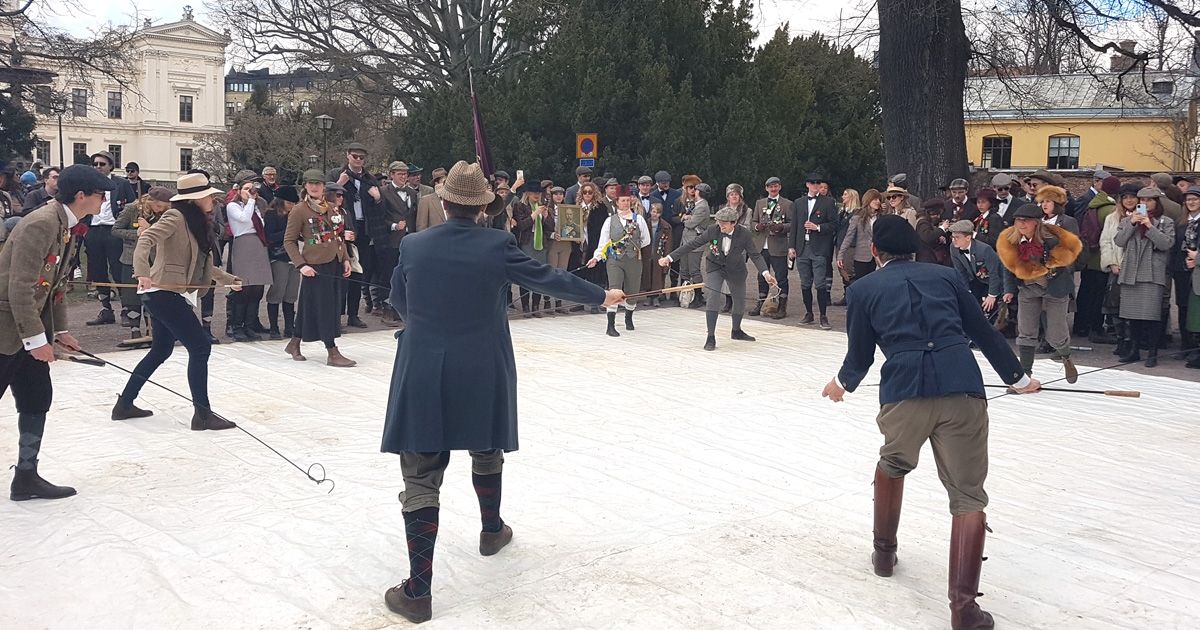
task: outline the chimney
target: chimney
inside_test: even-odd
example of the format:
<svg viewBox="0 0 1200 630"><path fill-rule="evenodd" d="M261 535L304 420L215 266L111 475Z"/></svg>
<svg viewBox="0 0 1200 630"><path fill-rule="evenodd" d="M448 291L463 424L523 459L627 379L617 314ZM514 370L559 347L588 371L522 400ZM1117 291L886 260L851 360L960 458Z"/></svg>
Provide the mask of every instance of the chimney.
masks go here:
<svg viewBox="0 0 1200 630"><path fill-rule="evenodd" d="M1115 53L1110 58L1110 71L1115 73L1127 70L1133 66L1134 60L1122 53ZM1137 42L1133 40L1122 40L1119 44L1120 49L1129 53L1135 53Z"/></svg>

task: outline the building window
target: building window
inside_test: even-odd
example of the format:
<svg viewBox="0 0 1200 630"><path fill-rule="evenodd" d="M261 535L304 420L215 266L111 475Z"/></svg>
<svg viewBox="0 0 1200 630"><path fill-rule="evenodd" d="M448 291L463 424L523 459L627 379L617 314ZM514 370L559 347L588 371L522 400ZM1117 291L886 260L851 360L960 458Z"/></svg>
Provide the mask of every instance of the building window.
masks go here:
<svg viewBox="0 0 1200 630"><path fill-rule="evenodd" d="M236 108L237 112L242 112L244 104L242 102L238 102L237 104L236 102Z"/></svg>
<svg viewBox="0 0 1200 630"><path fill-rule="evenodd" d="M1011 169L1012 138L1008 136L989 136L983 138L983 152L981 162L981 168Z"/></svg>
<svg viewBox="0 0 1200 630"><path fill-rule="evenodd" d="M89 156L87 145L86 143L73 143L73 147L72 152L74 161L78 161L79 156L83 156L86 161ZM88 160L86 164L90 165L90 160Z"/></svg>
<svg viewBox="0 0 1200 630"><path fill-rule="evenodd" d="M44 165L48 165L50 162L50 141L42 141L40 140L35 142L35 160L42 163Z"/></svg>
<svg viewBox="0 0 1200 630"><path fill-rule="evenodd" d="M318 85L318 89L326 89L326 83L324 82L319 82Z"/></svg>
<svg viewBox="0 0 1200 630"><path fill-rule="evenodd" d="M193 149L189 148L180 148L180 171L187 172L193 168Z"/></svg>
<svg viewBox="0 0 1200 630"><path fill-rule="evenodd" d="M300 112L303 114L309 114L311 110L311 103L308 101L301 101L300 108Z"/></svg>
<svg viewBox="0 0 1200 630"><path fill-rule="evenodd" d="M283 115L286 110L286 106L282 103L276 103L276 115Z"/></svg>
<svg viewBox="0 0 1200 630"><path fill-rule="evenodd" d="M185 122L189 123L193 122L193 96L179 96L179 122Z"/></svg>
<svg viewBox="0 0 1200 630"><path fill-rule="evenodd" d="M123 164L122 157L122 145L108 145L108 152L112 154L115 162L114 168L119 170Z"/></svg>
<svg viewBox="0 0 1200 630"><path fill-rule="evenodd" d="M87 113L87 90L76 88L72 90L72 112L74 117L86 117Z"/></svg>
<svg viewBox="0 0 1200 630"><path fill-rule="evenodd" d="M226 102L225 107L225 113L227 117L233 116L236 112L236 104L233 102Z"/></svg>
<svg viewBox="0 0 1200 630"><path fill-rule="evenodd" d="M1080 137L1071 135L1051 136L1049 140L1049 147L1047 169L1078 169L1079 159Z"/></svg>
<svg viewBox="0 0 1200 630"><path fill-rule="evenodd" d="M49 86L38 86L34 88L34 101L36 113L45 115L53 113L51 105L53 97Z"/></svg>
<svg viewBox="0 0 1200 630"><path fill-rule="evenodd" d="M108 118L113 119L122 119L122 94L119 92L108 92Z"/></svg>

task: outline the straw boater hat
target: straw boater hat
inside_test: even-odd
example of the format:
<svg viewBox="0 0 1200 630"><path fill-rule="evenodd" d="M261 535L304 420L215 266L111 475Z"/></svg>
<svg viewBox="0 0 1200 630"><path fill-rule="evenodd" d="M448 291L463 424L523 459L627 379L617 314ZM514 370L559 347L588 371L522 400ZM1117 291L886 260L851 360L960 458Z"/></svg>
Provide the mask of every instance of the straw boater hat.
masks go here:
<svg viewBox="0 0 1200 630"><path fill-rule="evenodd" d="M496 196L490 189L486 180L478 164L470 164L460 160L451 168L441 188L437 193L444 200L461 205L471 207L485 206L493 202Z"/></svg>
<svg viewBox="0 0 1200 630"><path fill-rule="evenodd" d="M211 187L208 177L201 173L191 173L183 176L177 179L177 194L169 199L173 202L178 201L199 199L216 194L224 194L221 190Z"/></svg>

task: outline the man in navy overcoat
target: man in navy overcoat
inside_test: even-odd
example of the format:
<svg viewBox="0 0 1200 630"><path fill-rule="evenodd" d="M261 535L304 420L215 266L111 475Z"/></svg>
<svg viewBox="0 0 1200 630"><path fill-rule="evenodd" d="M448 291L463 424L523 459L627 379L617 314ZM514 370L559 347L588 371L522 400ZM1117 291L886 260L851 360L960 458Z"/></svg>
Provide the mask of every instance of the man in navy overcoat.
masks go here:
<svg viewBox="0 0 1200 630"><path fill-rule="evenodd" d="M432 557L438 527L439 491L452 449L470 451L474 484L481 510L480 554L493 556L512 539L512 530L499 516L503 452L517 450L517 376L507 314L513 284L543 294L591 306L615 304L625 299L623 291L606 291L569 273L537 262L522 252L510 232L479 228L477 222L486 209L489 214L503 211L478 166L461 161L453 167L438 192L449 219L446 223L406 237L401 243L398 262L392 278L390 300L406 327L400 332L381 451L400 454L405 490L401 493L410 563L410 579L388 590L384 599L391 610L418 624L431 618Z"/></svg>

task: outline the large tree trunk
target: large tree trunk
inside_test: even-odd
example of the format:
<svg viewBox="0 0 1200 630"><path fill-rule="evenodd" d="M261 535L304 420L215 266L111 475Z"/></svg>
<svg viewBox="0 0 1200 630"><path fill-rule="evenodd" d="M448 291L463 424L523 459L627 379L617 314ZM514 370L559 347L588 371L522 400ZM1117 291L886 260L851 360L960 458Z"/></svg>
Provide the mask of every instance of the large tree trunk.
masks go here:
<svg viewBox="0 0 1200 630"><path fill-rule="evenodd" d="M926 199L939 194L937 188L954 178L968 176L963 107L969 49L959 0L878 0L880 35L879 63L886 160L889 174L901 172L908 174L910 191Z"/></svg>

